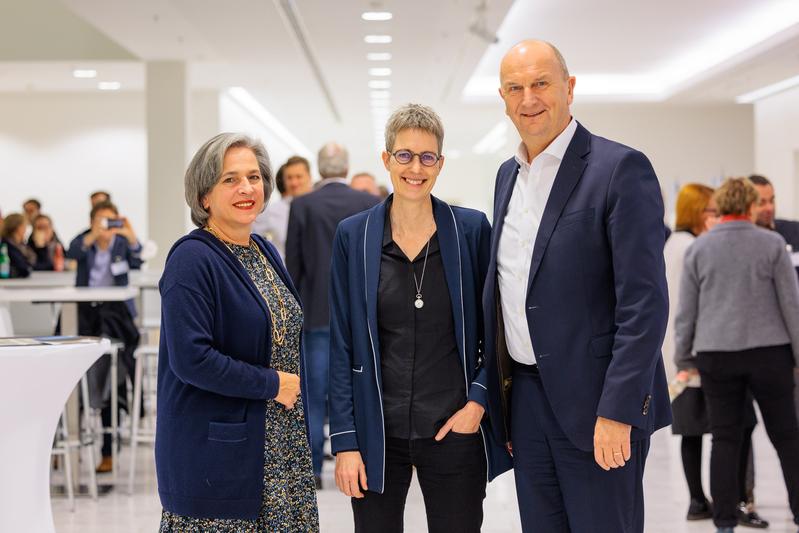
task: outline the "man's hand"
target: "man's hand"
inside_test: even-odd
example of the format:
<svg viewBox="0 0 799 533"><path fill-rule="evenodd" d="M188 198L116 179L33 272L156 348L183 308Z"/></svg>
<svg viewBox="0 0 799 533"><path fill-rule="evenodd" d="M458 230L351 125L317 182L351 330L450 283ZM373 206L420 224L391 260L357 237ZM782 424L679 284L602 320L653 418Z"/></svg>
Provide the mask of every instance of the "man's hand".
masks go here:
<svg viewBox="0 0 799 533"><path fill-rule="evenodd" d="M453 414L441 428L435 437L435 441L440 441L446 436L449 431L453 431L457 433L469 434L477 432L484 413L484 408L478 403L474 401L468 401L464 407Z"/></svg>
<svg viewBox="0 0 799 533"><path fill-rule="evenodd" d="M129 221L126 217L122 217L123 224L124 224L122 228L117 228L112 231L116 234L120 235L124 237L128 240L130 246L132 247L136 245L138 241L132 226Z"/></svg>
<svg viewBox="0 0 799 533"><path fill-rule="evenodd" d="M348 496L361 499L365 496L361 491L361 486L364 490L368 490L365 466L359 451L346 451L336 454L335 477L337 486L341 492Z"/></svg>
<svg viewBox="0 0 799 533"><path fill-rule="evenodd" d="M594 454L596 463L602 468L607 471L613 468L623 467L630 458L631 454L630 437L631 429L630 425L619 422L598 416L595 427L594 440Z"/></svg>

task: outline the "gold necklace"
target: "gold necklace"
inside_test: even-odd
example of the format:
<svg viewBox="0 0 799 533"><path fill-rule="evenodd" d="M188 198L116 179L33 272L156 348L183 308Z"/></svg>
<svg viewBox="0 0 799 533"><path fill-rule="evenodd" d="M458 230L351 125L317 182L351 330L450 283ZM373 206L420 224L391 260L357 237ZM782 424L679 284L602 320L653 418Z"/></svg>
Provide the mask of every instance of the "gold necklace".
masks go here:
<svg viewBox="0 0 799 533"><path fill-rule="evenodd" d="M266 277L270 284L273 292L278 301L279 313L275 313L270 304L269 300L259 284L255 283L257 289L265 302L270 313L272 324L272 334L273 342L279 346L284 345L287 328L288 311L280 290L276 282L275 276L268 264L268 260L251 237L247 248L256 250L258 254L265 272ZM235 253L227 241L220 236L210 225L204 227L205 230L220 240L239 261L246 270L245 265ZM278 327L277 315L282 322L282 326Z"/></svg>

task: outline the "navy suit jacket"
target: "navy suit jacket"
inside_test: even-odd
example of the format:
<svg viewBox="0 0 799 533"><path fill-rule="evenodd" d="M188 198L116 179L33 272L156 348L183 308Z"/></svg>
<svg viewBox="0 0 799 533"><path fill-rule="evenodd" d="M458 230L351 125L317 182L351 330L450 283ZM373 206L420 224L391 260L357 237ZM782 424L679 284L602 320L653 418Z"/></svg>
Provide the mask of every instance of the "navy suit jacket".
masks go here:
<svg viewBox="0 0 799 533"><path fill-rule="evenodd" d="M332 242L337 226L343 219L374 206L381 200L373 195L350 188L347 184L334 182L325 184L323 180L322 185L310 193L296 198L291 202L286 243L286 267L301 297L305 313L304 322L306 329L328 328L329 323L328 294Z"/></svg>
<svg viewBox="0 0 799 533"><path fill-rule="evenodd" d="M546 396L565 434L575 446L586 451L593 450L593 436L597 415L632 425L632 439L644 438L672 421L661 351L668 313L668 301L663 252L665 237L663 222L664 209L659 184L651 164L643 154L625 146L594 135L579 124L557 174L534 245L526 299L527 322ZM507 403L512 382L512 367L505 341L497 275L497 250L519 166L513 157L501 165L496 180L491 258L483 297L490 414L492 420L503 420L505 424L493 424L498 439L509 440L509 412Z"/></svg>
<svg viewBox="0 0 799 533"><path fill-rule="evenodd" d="M331 447L333 452L359 450L366 467L369 489L380 493L384 491L385 461L385 440L382 401L381 369L377 319L378 289L386 206L383 202L342 222L336 231L331 269L330 296L331 321L329 402ZM433 208L444 271L451 303L460 363L463 369L468 398L486 406L486 375L482 354L483 335L480 300L488 261L490 226L484 214L475 210L453 207L433 197ZM509 469L512 462L502 441L493 440L489 418L483 417L482 430L490 480Z"/></svg>

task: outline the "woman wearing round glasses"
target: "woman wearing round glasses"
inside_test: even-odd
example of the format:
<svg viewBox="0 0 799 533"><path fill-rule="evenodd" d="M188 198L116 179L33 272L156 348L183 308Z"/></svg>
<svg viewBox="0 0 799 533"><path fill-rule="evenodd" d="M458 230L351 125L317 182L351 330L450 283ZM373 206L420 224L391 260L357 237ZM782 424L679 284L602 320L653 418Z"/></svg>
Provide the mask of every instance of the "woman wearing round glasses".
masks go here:
<svg viewBox="0 0 799 533"><path fill-rule="evenodd" d="M510 458L502 445L493 442L485 415L486 379L481 357L482 327L480 312L481 293L489 254L490 226L483 212L450 206L430 194L442 167L443 124L432 108L410 103L391 114L385 131L386 149L381 156L392 181L395 193L379 205L343 221L336 232L331 268L330 431L332 451L336 456L336 484L352 501L356 531L402 532L405 501L414 466L425 500L429 531L479 532L486 481L510 468Z"/></svg>

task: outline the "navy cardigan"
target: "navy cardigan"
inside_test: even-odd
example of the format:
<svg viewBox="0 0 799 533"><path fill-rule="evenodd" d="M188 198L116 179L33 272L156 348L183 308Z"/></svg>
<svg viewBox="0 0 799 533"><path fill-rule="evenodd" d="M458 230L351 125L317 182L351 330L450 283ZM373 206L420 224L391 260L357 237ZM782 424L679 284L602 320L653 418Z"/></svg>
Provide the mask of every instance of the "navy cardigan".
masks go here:
<svg viewBox="0 0 799 533"><path fill-rule="evenodd" d="M386 202L346 219L339 224L334 241L331 271L330 300L331 319L329 404L331 448L333 452L359 450L365 464L369 489L380 493L384 491L385 463L385 441L377 315L378 287L386 206ZM459 358L463 371L468 399L486 406L486 376L482 354L483 333L481 295L488 263L491 228L484 214L475 210L450 206L434 197L432 201L445 277L452 307ZM488 418L484 417L481 427L490 480L512 467L511 459L503 444L494 440Z"/></svg>
<svg viewBox="0 0 799 533"><path fill-rule="evenodd" d="M256 519L262 504L265 434L265 401L276 397L279 387L278 373L269 367L272 346L270 314L266 303L243 266L222 242L203 230L195 230L175 243L170 252L160 284L162 315L158 377L158 412L155 449L159 495L164 509L183 516L228 519ZM276 249L259 235L252 236L278 274L299 302L299 298ZM301 354L302 393L305 397L304 362Z"/></svg>

